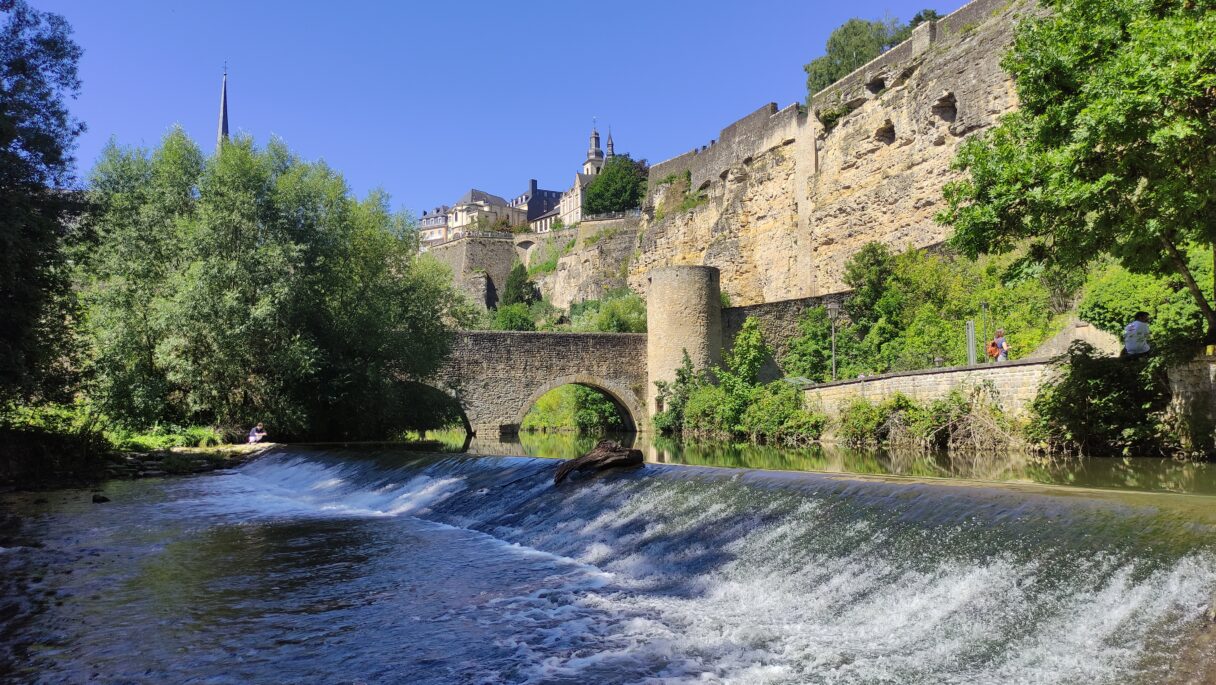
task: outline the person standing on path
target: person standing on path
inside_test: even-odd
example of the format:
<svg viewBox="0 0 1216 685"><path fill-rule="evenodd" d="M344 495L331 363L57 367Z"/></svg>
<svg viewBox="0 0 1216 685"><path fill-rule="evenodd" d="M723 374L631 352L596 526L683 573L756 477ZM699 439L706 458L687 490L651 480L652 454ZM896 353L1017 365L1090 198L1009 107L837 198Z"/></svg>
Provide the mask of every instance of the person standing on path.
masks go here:
<svg viewBox="0 0 1216 685"><path fill-rule="evenodd" d="M1010 348L1009 344L1006 339L1004 329L997 329L995 333L995 337L993 341L997 351L996 362L1008 361Z"/></svg>
<svg viewBox="0 0 1216 685"><path fill-rule="evenodd" d="M1137 311L1132 320L1124 329L1124 348L1120 356L1124 358L1134 358L1147 354L1150 350L1149 340L1150 332L1148 312L1143 311Z"/></svg>

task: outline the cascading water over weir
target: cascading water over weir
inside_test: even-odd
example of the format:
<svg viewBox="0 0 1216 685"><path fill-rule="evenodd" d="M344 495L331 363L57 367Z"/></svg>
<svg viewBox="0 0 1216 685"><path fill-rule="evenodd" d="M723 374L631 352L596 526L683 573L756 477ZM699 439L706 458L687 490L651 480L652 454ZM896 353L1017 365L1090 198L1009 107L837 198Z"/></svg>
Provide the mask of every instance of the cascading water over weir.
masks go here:
<svg viewBox="0 0 1216 685"><path fill-rule="evenodd" d="M859 477L652 465L640 471L586 475L555 489L552 459L424 456L403 452L282 449L235 472L202 478L124 483L113 504L85 516L67 505L28 520L25 532L45 540L43 549L11 548L0 556L9 571L76 555L90 562L46 588L61 604L30 608L6 635L36 669L8 682L62 682L100 672L111 682L625 683L650 682L843 683L1182 683L1199 677L1212 647L1207 612L1216 583L1216 510L1212 497L872 479Z"/></svg>

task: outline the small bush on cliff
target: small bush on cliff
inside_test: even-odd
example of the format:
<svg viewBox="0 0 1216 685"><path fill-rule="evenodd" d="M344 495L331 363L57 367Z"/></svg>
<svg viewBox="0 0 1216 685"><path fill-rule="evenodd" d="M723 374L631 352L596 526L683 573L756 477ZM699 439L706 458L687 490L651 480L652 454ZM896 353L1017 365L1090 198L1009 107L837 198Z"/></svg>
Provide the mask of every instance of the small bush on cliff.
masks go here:
<svg viewBox="0 0 1216 685"><path fill-rule="evenodd" d="M522 302L499 307L495 312L493 319L493 329L503 331L536 331L536 326L528 306Z"/></svg>
<svg viewBox="0 0 1216 685"><path fill-rule="evenodd" d="M610 291L601 300L588 300L570 305L571 331L588 332L646 333L646 305L644 299L627 288L623 288Z"/></svg>
<svg viewBox="0 0 1216 685"><path fill-rule="evenodd" d="M500 305L510 305L520 303L529 304L538 299L536 289L529 279L527 271L522 263L516 263L510 271L504 287Z"/></svg>

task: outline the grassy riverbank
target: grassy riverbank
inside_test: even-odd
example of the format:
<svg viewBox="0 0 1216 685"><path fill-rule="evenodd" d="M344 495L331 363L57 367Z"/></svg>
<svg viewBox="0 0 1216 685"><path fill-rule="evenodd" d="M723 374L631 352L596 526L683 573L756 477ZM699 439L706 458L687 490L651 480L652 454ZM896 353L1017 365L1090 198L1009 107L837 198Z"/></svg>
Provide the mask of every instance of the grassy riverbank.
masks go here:
<svg viewBox="0 0 1216 685"><path fill-rule="evenodd" d="M0 486L37 487L93 482L105 478L202 472L235 465L264 450L266 445L224 444L235 443L241 436L235 432L204 426L155 426L145 431L133 431L111 421L84 405L47 404L39 406L10 405L0 412Z"/></svg>

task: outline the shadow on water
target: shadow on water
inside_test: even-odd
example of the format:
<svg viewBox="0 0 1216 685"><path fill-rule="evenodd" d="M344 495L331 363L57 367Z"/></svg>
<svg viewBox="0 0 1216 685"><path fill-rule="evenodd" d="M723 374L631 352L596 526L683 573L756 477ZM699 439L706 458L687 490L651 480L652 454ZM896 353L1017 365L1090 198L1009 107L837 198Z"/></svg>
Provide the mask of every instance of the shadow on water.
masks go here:
<svg viewBox="0 0 1216 685"><path fill-rule="evenodd" d="M591 436L568 433L524 433L518 435L488 438L477 436L460 449L474 455L519 456L568 459L584 455L604 436L643 450L647 462L732 468L971 480L1073 486L1077 487L1216 495L1216 465L1151 457L1089 458L1054 458L1015 452L957 454L914 451L902 452L879 449L862 450L830 445L791 447L726 442L682 441L629 433Z"/></svg>

